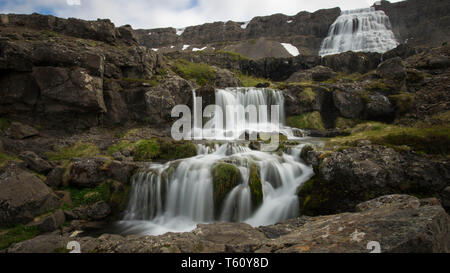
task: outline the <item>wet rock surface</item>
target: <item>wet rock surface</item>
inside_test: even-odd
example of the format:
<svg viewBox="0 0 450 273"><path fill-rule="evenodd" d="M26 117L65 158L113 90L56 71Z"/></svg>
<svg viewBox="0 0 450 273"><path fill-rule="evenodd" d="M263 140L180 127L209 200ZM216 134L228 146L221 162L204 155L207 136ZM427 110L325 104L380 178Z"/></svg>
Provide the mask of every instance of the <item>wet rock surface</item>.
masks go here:
<svg viewBox="0 0 450 273"><path fill-rule="evenodd" d="M290 220L276 225L258 228L253 228L247 224L231 223L222 223L198 225L196 229L191 232L183 233L169 233L159 236L137 236L103 235L97 238L76 236L69 239L69 234L53 234L39 236L31 240L13 245L6 252L11 253L50 253L59 248L64 248L70 240L76 240L80 243L82 252L129 253L184 253L188 252L201 253L221 252L270 253L307 253L353 252L368 253L373 249L368 248L368 243L372 241L378 242L383 253L422 252L450 252L450 246L448 230L450 218L437 202L423 201L411 196L403 195L391 195L381 197L359 205L358 212L316 217L303 217Z"/></svg>

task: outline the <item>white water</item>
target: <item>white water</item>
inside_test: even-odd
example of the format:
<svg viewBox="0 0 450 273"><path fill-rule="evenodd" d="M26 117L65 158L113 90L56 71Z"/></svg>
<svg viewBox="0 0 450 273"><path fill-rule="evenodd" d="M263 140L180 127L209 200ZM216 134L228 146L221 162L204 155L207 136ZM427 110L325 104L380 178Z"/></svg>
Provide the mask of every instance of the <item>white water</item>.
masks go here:
<svg viewBox="0 0 450 273"><path fill-rule="evenodd" d="M211 118L204 124L200 124L202 121L202 113L197 110L200 104L194 90L193 92L194 106L193 104L194 114L193 134L195 139L224 140L230 141L239 139L247 134L258 133L281 133L290 138L294 138L293 129L284 125L285 121L284 110L284 99L281 91L265 88L246 88L241 87L235 88L217 89L215 95L215 103L223 112L222 116L216 115ZM256 116L252 119L249 114L244 112L250 106L254 106ZM271 106L278 106L278 114L272 111ZM236 110L241 108L241 112Z"/></svg>
<svg viewBox="0 0 450 273"><path fill-rule="evenodd" d="M144 171L135 176L129 203L124 220L118 223L124 234L158 235L168 232L182 232L192 230L199 223L209 223L217 221L232 221L245 222L253 226L269 225L284 220L298 216L298 200L296 194L296 190L299 186L313 175L312 169L300 162L299 155L302 146L292 148L289 153L280 155L250 150L247 146L230 143L210 147L200 145L199 150L200 154L196 157L164 164L151 164L148 171ZM219 210L219 214L215 215L212 175L213 166L219 162L232 162L240 171L242 180L239 185L232 190L225 199L222 206ZM263 203L259 208L252 207L249 183L249 164L257 164L261 178L264 196Z"/></svg>
<svg viewBox="0 0 450 273"><path fill-rule="evenodd" d="M299 156L303 145L291 148L285 153L270 153L252 150L243 142L227 142L220 144L213 142L207 144L198 144L198 155L191 158L160 164L150 163L147 169L142 171L133 178L129 202L124 219L117 224L123 234L157 235L169 232L184 232L192 230L200 223L210 223L220 221L244 222L253 226L270 225L299 215L298 207L297 188L314 174L312 168L302 163ZM284 114L283 96L281 92L269 89L243 88L233 88L216 90L216 103L223 107L230 105L248 106L279 105ZM214 166L218 163L228 163L238 167L240 175L239 185L230 190L219 208L215 208L214 195L213 174ZM231 136L237 136L246 131L258 130L275 126L271 121L269 112L260 110L256 123L246 123L244 118L238 120L242 130L232 131ZM253 206L249 183L251 166L256 166L261 180L263 195L263 203L258 207ZM236 115L233 111L226 111L223 121L225 123ZM226 130L219 130L218 138L235 139L226 134ZM218 122L215 117L208 122L214 125ZM285 114L281 115L280 115L283 124ZM194 101L194 112L196 107Z"/></svg>
<svg viewBox="0 0 450 273"><path fill-rule="evenodd" d="M322 43L319 55L322 56L336 54L348 51L363 52L376 52L383 53L396 47L398 44L392 31L389 18L382 10L376 10L372 8L344 11L341 14L331 26L328 35Z"/></svg>

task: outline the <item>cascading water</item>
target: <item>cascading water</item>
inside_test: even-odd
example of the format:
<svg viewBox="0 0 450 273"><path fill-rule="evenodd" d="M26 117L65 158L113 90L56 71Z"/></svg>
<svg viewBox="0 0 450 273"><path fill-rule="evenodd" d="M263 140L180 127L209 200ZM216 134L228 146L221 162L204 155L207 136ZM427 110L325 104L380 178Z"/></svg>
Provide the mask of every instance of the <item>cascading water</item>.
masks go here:
<svg viewBox="0 0 450 273"><path fill-rule="evenodd" d="M291 128L284 126L285 119L284 114L284 99L281 91L270 89L266 89L246 88L240 87L238 88L217 89L215 95L215 105L223 111L223 115L217 115L211 118L202 128L199 124L202 118L201 113L197 111L199 104L195 92L193 93L194 99L194 135L196 139L229 140L236 140L243 136L245 133L250 134L254 132L262 132L269 133L278 132L292 138L295 137ZM248 113L243 112L250 106L255 106L254 110L256 111L255 119L251 119ZM278 111L279 115L275 116L272 112L271 106L278 106ZM236 110L240 108L244 111L240 112Z"/></svg>
<svg viewBox="0 0 450 273"><path fill-rule="evenodd" d="M198 144L198 155L191 158L169 162L162 164L150 163L147 169L143 170L134 177L127 210L123 219L117 224L122 233L127 234L158 235L168 232L183 232L193 230L198 223L208 223L219 221L245 222L253 226L267 225L298 216L298 199L296 195L296 189L313 175L312 168L302 163L299 155L303 146L299 145L288 149L286 153L278 152L271 153L251 150L246 143L232 141L219 144L215 141L207 144ZM281 92L268 89L233 88L216 90L216 104L224 108L229 105L249 106L278 105L284 111L283 97ZM237 168L239 175L239 181L229 189L219 204L214 199L216 188L214 177L215 168L224 164L231 164ZM256 131L265 128L274 129L270 117L269 109L262 108L255 123L242 123L246 118L236 120L241 125L239 130L227 135L226 130L219 130L215 136L219 139L232 139L243 132ZM235 111L224 111L223 123L235 118ZM255 203L255 184L262 190L262 199L260 203ZM217 124L217 115L206 122L213 126ZM289 128L280 127L285 129L289 134ZM285 119L281 113L281 120Z"/></svg>
<svg viewBox="0 0 450 273"><path fill-rule="evenodd" d="M344 11L341 14L331 26L328 35L322 43L319 55L322 56L336 54L348 51L363 52L376 52L383 53L396 47L398 44L392 31L389 18L383 11L372 8Z"/></svg>

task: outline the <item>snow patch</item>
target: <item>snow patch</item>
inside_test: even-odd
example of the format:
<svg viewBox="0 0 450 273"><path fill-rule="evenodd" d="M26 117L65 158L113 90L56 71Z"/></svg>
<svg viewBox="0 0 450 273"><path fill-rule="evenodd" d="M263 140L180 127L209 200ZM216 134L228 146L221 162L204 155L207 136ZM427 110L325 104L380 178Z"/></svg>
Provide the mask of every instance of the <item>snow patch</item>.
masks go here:
<svg viewBox="0 0 450 273"><path fill-rule="evenodd" d="M157 48L153 48L151 49L156 52L160 49Z"/></svg>
<svg viewBox="0 0 450 273"><path fill-rule="evenodd" d="M152 35L152 32L149 32L148 35Z"/></svg>
<svg viewBox="0 0 450 273"><path fill-rule="evenodd" d="M171 50L172 49L176 46L171 45L173 46L170 46Z"/></svg>
<svg viewBox="0 0 450 273"><path fill-rule="evenodd" d="M179 36L181 36L184 32L186 28L179 28L177 29L176 30L176 34Z"/></svg>
<svg viewBox="0 0 450 273"><path fill-rule="evenodd" d="M248 21L244 22L241 26L242 29L246 29L248 25L250 22L251 21Z"/></svg>
<svg viewBox="0 0 450 273"><path fill-rule="evenodd" d="M300 53L297 47L293 46L292 44L286 43L281 43L281 44L288 52L290 54L293 56L297 56L301 54Z"/></svg>
<svg viewBox="0 0 450 273"><path fill-rule="evenodd" d="M187 47L188 49L190 45L183 45L182 51L183 49L183 51L187 49Z"/></svg>
<svg viewBox="0 0 450 273"><path fill-rule="evenodd" d="M289 24L293 22L293 20L288 20L287 23Z"/></svg>
<svg viewBox="0 0 450 273"><path fill-rule="evenodd" d="M191 50L195 52L196 51L202 51L206 49L207 47L206 46L202 48L194 48Z"/></svg>

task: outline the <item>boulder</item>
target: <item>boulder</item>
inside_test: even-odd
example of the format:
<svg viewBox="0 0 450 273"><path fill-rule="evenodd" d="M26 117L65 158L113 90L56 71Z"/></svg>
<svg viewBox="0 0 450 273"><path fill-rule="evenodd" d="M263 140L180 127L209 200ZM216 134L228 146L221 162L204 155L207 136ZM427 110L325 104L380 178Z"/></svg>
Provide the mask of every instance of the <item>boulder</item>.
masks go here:
<svg viewBox="0 0 450 273"><path fill-rule="evenodd" d="M376 72L379 77L383 79L384 79L398 83L401 83L406 77L406 71L401 58L399 57L394 57L383 62L378 66Z"/></svg>
<svg viewBox="0 0 450 273"><path fill-rule="evenodd" d="M341 116L347 118L356 119L361 117L365 107L364 101L362 100L361 95L355 92L335 91L333 93L333 101L335 106L338 110Z"/></svg>
<svg viewBox="0 0 450 273"><path fill-rule="evenodd" d="M395 116L394 107L390 101L387 97L379 94L368 94L368 100L365 111L367 116L366 118L370 120L374 120L391 121Z"/></svg>
<svg viewBox="0 0 450 273"><path fill-rule="evenodd" d="M36 216L43 214L58 207L61 203L58 197L53 193L51 189L44 184L41 180L34 175L14 165L6 166L0 174L0 188L2 189L0 192L0 226L19 224L24 224L30 221Z"/></svg>
<svg viewBox="0 0 450 273"><path fill-rule="evenodd" d="M20 156L27 164L30 169L39 173L47 174L48 173L52 170L52 166L48 162L44 160L33 152L31 151L26 151L22 153L21 152Z"/></svg>
<svg viewBox="0 0 450 273"><path fill-rule="evenodd" d="M30 126L17 122L12 122L10 126L6 131L6 135L14 139L23 139L38 135L39 133L37 130Z"/></svg>
<svg viewBox="0 0 450 273"><path fill-rule="evenodd" d="M349 148L323 156L317 155L319 163L315 171L317 175L300 187L298 192L301 212L308 215L327 214L346 211L352 211L358 203L383 195L398 193L412 193L424 196L441 196L450 181L449 163L430 160L411 153L400 153L390 148L360 142L357 147Z"/></svg>
<svg viewBox="0 0 450 273"><path fill-rule="evenodd" d="M63 183L63 176L65 169L61 167L56 167L48 173L47 178L45 182L49 187L57 188L61 186Z"/></svg>
<svg viewBox="0 0 450 273"><path fill-rule="evenodd" d="M337 72L343 72L348 74L355 73L359 73L363 74L368 72L377 68L381 61L381 54L377 53L361 52L354 52L350 51L339 54L333 55L329 55L322 58L321 65L328 67L332 69Z"/></svg>
<svg viewBox="0 0 450 273"><path fill-rule="evenodd" d="M332 78L336 77L338 74L331 69L332 68L321 66L320 65L307 70L301 70L291 75L287 81L290 82L315 81L320 82L322 82Z"/></svg>
<svg viewBox="0 0 450 273"><path fill-rule="evenodd" d="M215 67L216 73L216 77L214 81L214 85L218 88L237 87L242 86L242 84L239 78L237 78L235 74L228 70Z"/></svg>
<svg viewBox="0 0 450 273"><path fill-rule="evenodd" d="M100 201L91 205L87 208L87 215L90 219L95 220L102 220L109 216L111 214L111 210L110 206L106 203L102 201Z"/></svg>
<svg viewBox="0 0 450 273"><path fill-rule="evenodd" d="M56 212L52 214L41 219L37 219L37 220L26 225L29 226L36 226L41 233L51 232L57 229L63 225L66 220L64 212L61 210L57 210Z"/></svg>

